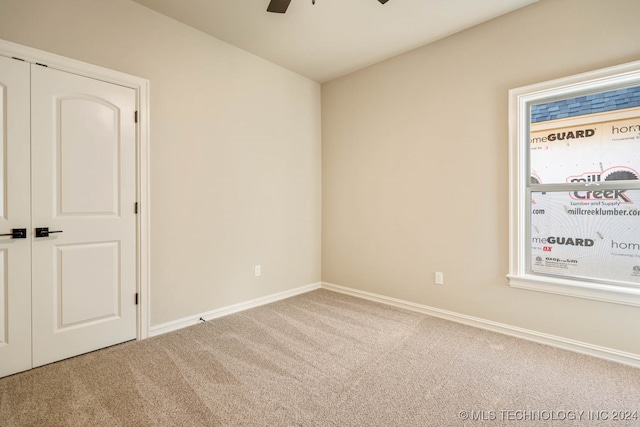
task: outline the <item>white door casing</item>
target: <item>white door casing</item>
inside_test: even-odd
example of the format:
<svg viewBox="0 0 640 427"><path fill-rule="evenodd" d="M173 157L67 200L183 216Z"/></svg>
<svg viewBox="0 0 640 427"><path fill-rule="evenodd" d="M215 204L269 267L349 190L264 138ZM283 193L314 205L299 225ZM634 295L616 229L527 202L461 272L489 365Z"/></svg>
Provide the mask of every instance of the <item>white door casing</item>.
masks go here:
<svg viewBox="0 0 640 427"><path fill-rule="evenodd" d="M0 40L0 235L13 228L26 228L27 239L14 239L0 236L0 377L59 359L132 338L145 339L149 334L149 208L148 80L66 58L6 41ZM53 153L45 153L49 161L34 150L34 190L48 187L48 202L34 209L38 222L31 222L30 171L30 81L29 70L32 66L35 74L54 75L61 72L74 81L77 76L91 87L115 86L133 107L122 107L98 94L83 93L82 85L68 90L49 105L50 124L55 125ZM112 233L118 218L122 218L121 230L133 226L133 244ZM35 227L47 227L54 232L60 224L68 229L45 238L34 238ZM114 140L113 127L103 126L108 121L125 123L124 130L116 135L118 153L110 142ZM52 298L46 304L43 297L31 295L32 271L35 289L45 290ZM51 356L32 356L31 326L35 340L45 337L41 344L36 343L34 353L50 352ZM88 228L99 231L83 241L72 236ZM133 128L133 155L122 146ZM38 257L48 261L40 268L30 259L31 247ZM132 110L136 111L137 124L119 119ZM132 187L123 190L117 186L132 178ZM120 274L130 275L133 270L133 289L129 278L121 282ZM100 167L88 168L81 160L86 159L95 166L98 158ZM90 191L88 197L78 196L89 188L100 188L98 192ZM92 144L82 145L80 140L97 138ZM128 324L108 330L109 323ZM122 167L134 171L123 178ZM46 309L36 308L32 316L32 308L39 304ZM133 211L132 203L136 203L137 215ZM13 189L12 182L17 184L19 191ZM47 88L46 77L41 89ZM65 174L63 164L70 166ZM42 126L35 133L44 133Z"/></svg>
<svg viewBox="0 0 640 427"><path fill-rule="evenodd" d="M33 367L136 338L136 212L136 150L135 117L136 95L133 89L32 64L31 78L32 228L48 227L51 233L48 237L39 237L34 233L32 241Z"/></svg>
<svg viewBox="0 0 640 427"><path fill-rule="evenodd" d="M29 146L30 130L29 64L9 58L0 57L0 234L9 234L13 228L25 228L28 232L30 228L30 150ZM0 236L0 377L31 368L31 251L29 238L14 239L10 236Z"/></svg>

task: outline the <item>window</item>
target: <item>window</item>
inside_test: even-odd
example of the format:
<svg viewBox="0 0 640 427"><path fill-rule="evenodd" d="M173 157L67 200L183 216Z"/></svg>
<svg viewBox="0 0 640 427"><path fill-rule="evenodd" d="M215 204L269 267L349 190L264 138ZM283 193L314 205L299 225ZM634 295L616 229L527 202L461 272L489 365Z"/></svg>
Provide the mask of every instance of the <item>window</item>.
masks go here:
<svg viewBox="0 0 640 427"><path fill-rule="evenodd" d="M640 61L632 63L517 89L510 90L510 263L509 286L640 306Z"/></svg>

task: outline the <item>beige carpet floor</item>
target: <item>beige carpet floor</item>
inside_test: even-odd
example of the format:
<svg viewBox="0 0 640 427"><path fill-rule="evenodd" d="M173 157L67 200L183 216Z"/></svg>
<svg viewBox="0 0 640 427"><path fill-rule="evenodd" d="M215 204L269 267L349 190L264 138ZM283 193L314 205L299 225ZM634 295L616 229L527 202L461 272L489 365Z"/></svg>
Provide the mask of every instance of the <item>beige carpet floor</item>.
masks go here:
<svg viewBox="0 0 640 427"><path fill-rule="evenodd" d="M640 369L609 362L324 290L319 290L138 342L130 342L0 379L0 426L436 426L522 426L640 426Z"/></svg>

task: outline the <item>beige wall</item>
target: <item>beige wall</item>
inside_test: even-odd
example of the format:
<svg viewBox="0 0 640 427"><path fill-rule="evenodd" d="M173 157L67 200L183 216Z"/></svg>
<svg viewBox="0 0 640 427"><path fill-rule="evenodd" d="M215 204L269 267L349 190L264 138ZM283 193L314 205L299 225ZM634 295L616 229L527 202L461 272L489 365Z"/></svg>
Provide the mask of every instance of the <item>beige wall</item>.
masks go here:
<svg viewBox="0 0 640 427"><path fill-rule="evenodd" d="M632 324L638 323L640 309L509 288L506 281L508 237L507 92L510 88L640 59L640 27L636 24L640 3L636 0L546 0L322 86L322 111L319 85L126 0L0 0L0 38L150 79L151 85L151 312L153 325L320 281L320 118L322 113L322 213L323 217L322 276L324 281L638 354L640 339ZM445 286L433 285L433 271L445 272ZM263 277L253 278L253 265L262 264Z"/></svg>
<svg viewBox="0 0 640 427"><path fill-rule="evenodd" d="M508 89L640 59L640 1L634 0L542 0L537 3L445 39L323 85L322 89L323 175L323 281L615 349L640 355L640 338L637 327L640 316L639 308L509 288L506 276L508 269ZM445 286L434 285L434 271L444 271Z"/></svg>
<svg viewBox="0 0 640 427"><path fill-rule="evenodd" d="M151 90L151 249L151 325L156 325L232 304L318 282L320 278L320 89L318 84L126 0L1 0L0 5L0 38L32 47L149 79ZM262 265L262 277L254 277L254 264Z"/></svg>

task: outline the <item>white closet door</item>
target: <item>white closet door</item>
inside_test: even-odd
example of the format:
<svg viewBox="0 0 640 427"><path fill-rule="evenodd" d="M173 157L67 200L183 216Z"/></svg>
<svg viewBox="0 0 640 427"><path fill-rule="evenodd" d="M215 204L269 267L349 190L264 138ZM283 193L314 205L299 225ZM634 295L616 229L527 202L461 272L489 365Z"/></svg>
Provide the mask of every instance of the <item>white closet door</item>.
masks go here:
<svg viewBox="0 0 640 427"><path fill-rule="evenodd" d="M0 57L0 234L9 234L14 229L25 229L25 235L30 228L30 150L29 146L30 134L29 64L15 59ZM14 238L4 235L0 239L0 377L31 368L31 277L30 242L28 238Z"/></svg>
<svg viewBox="0 0 640 427"><path fill-rule="evenodd" d="M136 338L136 219L134 209L136 199L135 90L39 66L32 65L31 113L32 123L32 249L33 329L33 367ZM37 238L36 228L48 227L50 235Z"/></svg>

